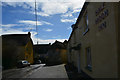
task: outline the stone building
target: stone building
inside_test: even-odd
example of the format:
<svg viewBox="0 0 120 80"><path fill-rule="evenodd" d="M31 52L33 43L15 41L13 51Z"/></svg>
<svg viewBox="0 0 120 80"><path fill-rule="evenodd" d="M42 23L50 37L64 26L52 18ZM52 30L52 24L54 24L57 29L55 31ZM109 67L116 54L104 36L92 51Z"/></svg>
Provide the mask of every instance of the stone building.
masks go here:
<svg viewBox="0 0 120 80"><path fill-rule="evenodd" d="M45 57L51 45L50 43L48 44L37 44L33 46L34 48L33 47L34 53L34 61L41 60L43 64L44 62L45 64Z"/></svg>
<svg viewBox="0 0 120 80"><path fill-rule="evenodd" d="M56 40L50 47L50 48L47 53L46 58L48 66L49 65L59 64L63 63L67 63L67 46L66 48L67 44L67 43L66 39L63 43Z"/></svg>
<svg viewBox="0 0 120 80"><path fill-rule="evenodd" d="M75 24L73 25L72 26L73 30L70 36L68 43L68 61L78 69L78 72L83 72L93 78L120 78L120 2L85 2L83 7Z"/></svg>
<svg viewBox="0 0 120 80"><path fill-rule="evenodd" d="M28 34L14 34L2 35L2 65L4 68L5 69L12 68L16 66L17 61L22 60L26 60L32 64L33 62L33 43L31 38L31 34L29 31Z"/></svg>

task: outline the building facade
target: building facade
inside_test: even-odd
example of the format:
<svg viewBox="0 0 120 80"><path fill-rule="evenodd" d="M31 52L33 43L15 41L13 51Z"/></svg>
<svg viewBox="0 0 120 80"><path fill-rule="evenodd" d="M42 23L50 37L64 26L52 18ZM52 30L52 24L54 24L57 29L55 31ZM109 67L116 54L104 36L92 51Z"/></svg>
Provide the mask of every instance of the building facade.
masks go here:
<svg viewBox="0 0 120 80"><path fill-rule="evenodd" d="M120 2L85 2L83 7L77 20L75 24L73 25L72 26L73 30L70 36L68 43L68 62L74 65L78 70L78 72L82 72L81 71L87 74L91 77L94 78L120 78L120 53L120 28L119 30L120 24Z"/></svg>
<svg viewBox="0 0 120 80"><path fill-rule="evenodd" d="M63 43L56 40L50 47L50 49L48 50L46 58L47 62L48 65L52 65L64 63L67 63L67 46L66 48L67 44L67 43L66 39Z"/></svg>
<svg viewBox="0 0 120 80"><path fill-rule="evenodd" d="M32 64L33 62L33 44L32 40L30 36L31 36L30 32L27 34L14 34L2 35L2 65L4 68L5 69L12 68L16 66L17 61L22 60L26 60Z"/></svg>
<svg viewBox="0 0 120 80"><path fill-rule="evenodd" d="M33 46L34 48L33 47L34 51L34 61L41 60L43 64L44 62L45 64L45 57L51 45L50 43L48 44L37 44Z"/></svg>

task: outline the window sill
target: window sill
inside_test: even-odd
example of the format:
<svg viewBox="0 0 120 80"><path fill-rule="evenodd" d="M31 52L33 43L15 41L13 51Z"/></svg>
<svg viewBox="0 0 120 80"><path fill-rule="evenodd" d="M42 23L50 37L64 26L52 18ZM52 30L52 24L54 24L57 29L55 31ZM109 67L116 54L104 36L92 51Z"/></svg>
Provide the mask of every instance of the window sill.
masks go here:
<svg viewBox="0 0 120 80"><path fill-rule="evenodd" d="M89 30L89 29L88 27L85 31L84 33L83 31L83 35L85 35Z"/></svg>

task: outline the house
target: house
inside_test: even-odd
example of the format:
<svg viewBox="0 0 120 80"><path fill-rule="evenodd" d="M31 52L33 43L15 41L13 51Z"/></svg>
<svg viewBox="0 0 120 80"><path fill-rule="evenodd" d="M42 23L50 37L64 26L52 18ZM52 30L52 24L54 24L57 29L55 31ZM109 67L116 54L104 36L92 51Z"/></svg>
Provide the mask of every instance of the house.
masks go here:
<svg viewBox="0 0 120 80"><path fill-rule="evenodd" d="M47 59L47 64L53 65L54 64L68 63L67 62L67 50L66 47L67 43L66 39L63 43L56 40L50 47L50 49L48 50L46 58L47 58L46 61Z"/></svg>
<svg viewBox="0 0 120 80"><path fill-rule="evenodd" d="M39 60L39 59L43 62L41 63L45 63L45 57L49 49L51 44L50 43L48 44L37 44L33 46L34 54L34 61Z"/></svg>
<svg viewBox="0 0 120 80"><path fill-rule="evenodd" d="M0 35L0 73L2 70L2 37Z"/></svg>
<svg viewBox="0 0 120 80"><path fill-rule="evenodd" d="M32 64L33 62L33 43L31 38L31 34L29 31L28 34L12 34L2 35L2 67L3 65L4 69L12 68L15 66L16 66L17 61L20 60L26 60Z"/></svg>
<svg viewBox="0 0 120 80"><path fill-rule="evenodd" d="M68 62L73 65L77 68L78 72L83 72L87 74L89 76L93 78L120 78L120 21L120 2L85 2L83 7L76 22L72 27L73 28L72 32L68 41L67 54L68 52Z"/></svg>

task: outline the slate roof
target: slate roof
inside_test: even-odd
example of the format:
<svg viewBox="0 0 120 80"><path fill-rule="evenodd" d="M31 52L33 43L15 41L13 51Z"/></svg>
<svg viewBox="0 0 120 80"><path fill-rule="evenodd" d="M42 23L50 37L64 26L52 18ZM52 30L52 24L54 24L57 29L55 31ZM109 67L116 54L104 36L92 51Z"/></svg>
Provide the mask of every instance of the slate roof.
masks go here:
<svg viewBox="0 0 120 80"><path fill-rule="evenodd" d="M68 40L68 43L70 41L74 31L75 31L76 28L78 28L78 25L86 9L89 3L90 2L85 2L83 6L77 19L75 24L72 25L73 29Z"/></svg>
<svg viewBox="0 0 120 80"><path fill-rule="evenodd" d="M34 52L40 54L46 54L49 49L51 44L37 44L33 46Z"/></svg>
<svg viewBox="0 0 120 80"><path fill-rule="evenodd" d="M56 41L52 44L52 48L56 48L63 49L65 48L65 46L62 42Z"/></svg>
<svg viewBox="0 0 120 80"><path fill-rule="evenodd" d="M12 34L2 35L2 43L5 44L10 45L8 44L13 44L14 45L15 44L21 46L26 45L28 41L31 41L33 45L32 39L30 38L30 34L29 33L27 34Z"/></svg>

